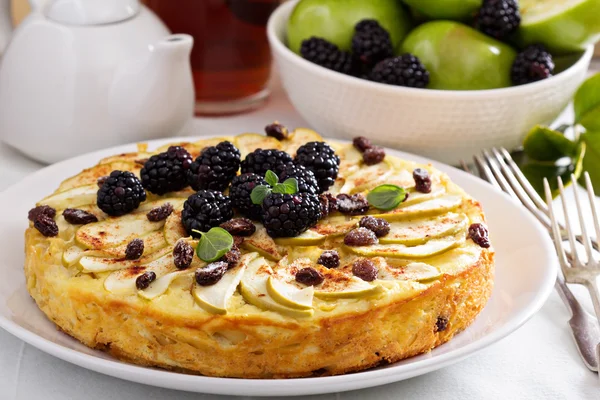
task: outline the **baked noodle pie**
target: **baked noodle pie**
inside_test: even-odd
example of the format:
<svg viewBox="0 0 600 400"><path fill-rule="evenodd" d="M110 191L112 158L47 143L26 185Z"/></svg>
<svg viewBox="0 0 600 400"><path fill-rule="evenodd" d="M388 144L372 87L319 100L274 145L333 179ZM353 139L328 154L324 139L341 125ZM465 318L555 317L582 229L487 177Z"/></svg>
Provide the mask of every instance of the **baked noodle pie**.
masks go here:
<svg viewBox="0 0 600 400"><path fill-rule="evenodd" d="M280 378L341 374L365 369L426 352L447 341L470 324L485 305L492 291L494 258L481 205L434 167L398 159L361 137L348 144L326 140L313 131L299 128L290 133L279 123L267 126L267 135L248 134L167 145L151 151L139 144L137 152L111 156L63 181L54 193L43 199L29 212L30 225L25 234L25 272L28 290L41 310L63 331L88 346L136 364L219 377Z"/></svg>

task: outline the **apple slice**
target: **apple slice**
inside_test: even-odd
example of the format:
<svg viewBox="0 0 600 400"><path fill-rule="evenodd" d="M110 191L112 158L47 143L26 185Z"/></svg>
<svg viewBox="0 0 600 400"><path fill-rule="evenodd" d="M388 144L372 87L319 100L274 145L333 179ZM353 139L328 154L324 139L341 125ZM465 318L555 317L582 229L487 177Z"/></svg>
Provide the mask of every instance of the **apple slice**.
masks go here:
<svg viewBox="0 0 600 400"><path fill-rule="evenodd" d="M357 226L358 222L358 219L341 215L335 216L330 216L326 218L319 221L316 226L310 229L322 235L329 236L337 236L342 235L348 232Z"/></svg>
<svg viewBox="0 0 600 400"><path fill-rule="evenodd" d="M138 290L138 294L139 296L148 300L151 300L164 294L168 289L174 280L181 276L188 275L193 275L194 271L189 269L181 270L170 272L158 278L153 282L144 290Z"/></svg>
<svg viewBox="0 0 600 400"><path fill-rule="evenodd" d="M246 272L244 274L240 283L240 290L242 295L247 302L255 306L263 309L277 312L292 317L307 317L313 315L313 310L303 310L287 307L275 301L269 294L267 288L267 282L270 275L273 274L273 270L263 257L258 257L249 262Z"/></svg>
<svg viewBox="0 0 600 400"><path fill-rule="evenodd" d="M162 263L168 262L164 258L170 255L170 263L174 265L172 258L172 247L166 247L156 252L143 257L138 260L128 260L117 258L109 258L85 255L79 259L79 266L82 268L83 272L103 272L123 270L146 265L149 267L155 262L160 259Z"/></svg>
<svg viewBox="0 0 600 400"><path fill-rule="evenodd" d="M51 195L38 202L37 205L47 205L58 210L62 210L68 208L74 208L85 205L94 204L96 203L98 188L97 184L90 185L81 186L65 190Z"/></svg>
<svg viewBox="0 0 600 400"><path fill-rule="evenodd" d="M314 230L310 229L295 237L283 238L275 238L274 241L277 245L302 246L312 246L322 244L325 240L327 236L319 233Z"/></svg>
<svg viewBox="0 0 600 400"><path fill-rule="evenodd" d="M224 276L216 284L209 286L201 286L195 283L192 289L192 294L197 304L209 313L216 314L226 314L228 304L246 271L248 262L256 256L255 254L249 254L243 256L236 267L226 272Z"/></svg>
<svg viewBox="0 0 600 400"><path fill-rule="evenodd" d="M378 279L387 280L408 280L422 282L431 281L440 277L442 274L436 267L422 262L413 262L401 267L390 266L386 263L384 268L379 267Z"/></svg>
<svg viewBox="0 0 600 400"><path fill-rule="evenodd" d="M340 168L339 166L340 175L346 177L351 175L358 170L361 166L363 162L362 152L361 154L352 144L345 144L336 149L336 153L340 158Z"/></svg>
<svg viewBox="0 0 600 400"><path fill-rule="evenodd" d="M109 175L113 170L130 171L136 173L141 169L141 165L136 164L132 161L114 160L113 161L102 163L86 169L80 173L63 181L58 188L59 191L63 191L74 188L89 185L96 185L96 192L98 189L97 182L98 178Z"/></svg>
<svg viewBox="0 0 600 400"><path fill-rule="evenodd" d="M264 149L274 149L281 150L282 146L281 142L273 137L267 136L261 134L253 133L244 133L234 138L234 143L236 147L240 150L242 160L250 153L255 150L259 148Z"/></svg>
<svg viewBox="0 0 600 400"><path fill-rule="evenodd" d="M393 172L391 165L386 159L384 161L374 165L362 167L356 172L351 175L346 177L344 185L339 192L352 194L359 193L373 188L387 182L387 178L391 176Z"/></svg>
<svg viewBox="0 0 600 400"><path fill-rule="evenodd" d="M200 151L206 147L213 146L215 146L219 143L225 141L229 141L233 143L235 138L228 136L224 137L218 137L202 139L197 141L192 144L201 150Z"/></svg>
<svg viewBox="0 0 600 400"><path fill-rule="evenodd" d="M455 234L459 231L465 229L469 221L467 216L463 214L450 213L438 217L420 220L400 221L390 222L390 233L378 239L381 244L391 244L400 243L408 246L412 246L426 243L429 240Z"/></svg>
<svg viewBox="0 0 600 400"><path fill-rule="evenodd" d="M296 154L298 148L303 145L309 142L315 141L320 142L324 141L323 137L313 130L305 128L296 128L291 134L289 139L282 142L284 147L283 150L289 154L293 156Z"/></svg>
<svg viewBox="0 0 600 400"><path fill-rule="evenodd" d="M274 300L283 305L292 308L303 310L307 310L312 309L312 303L314 295L314 288L310 286L300 289L294 285L285 282L273 276L269 276L267 282L267 290L269 294Z"/></svg>
<svg viewBox="0 0 600 400"><path fill-rule="evenodd" d="M241 246L250 251L255 251L268 259L275 261L282 260L284 250L279 246L275 242L267 233L263 225L259 223L255 223L256 229L255 233L249 237L245 239Z"/></svg>
<svg viewBox="0 0 600 400"><path fill-rule="evenodd" d="M457 235L457 236L439 239L433 239L424 244L410 247L402 244L384 244L364 246L344 246L347 250L358 255L369 257L379 256L393 258L424 258L436 255L442 253L459 245L465 241L464 235Z"/></svg>
<svg viewBox="0 0 600 400"><path fill-rule="evenodd" d="M189 236L182 223L181 216L181 209L176 210L166 219L164 227L164 237L166 241L169 245L174 245L179 239L184 238Z"/></svg>
<svg viewBox="0 0 600 400"><path fill-rule="evenodd" d="M441 197L428 200L415 204L404 207L399 207L389 212L378 214L372 214L372 216L385 219L390 222L393 221L439 215L453 210L459 207L462 203L463 197L459 195L446 195Z"/></svg>
<svg viewBox="0 0 600 400"><path fill-rule="evenodd" d="M141 152L124 153L107 157L100 160L99 163L100 165L109 164L116 162L129 162L137 164L139 170L143 166L141 162L151 157L156 153L145 152L141 151Z"/></svg>

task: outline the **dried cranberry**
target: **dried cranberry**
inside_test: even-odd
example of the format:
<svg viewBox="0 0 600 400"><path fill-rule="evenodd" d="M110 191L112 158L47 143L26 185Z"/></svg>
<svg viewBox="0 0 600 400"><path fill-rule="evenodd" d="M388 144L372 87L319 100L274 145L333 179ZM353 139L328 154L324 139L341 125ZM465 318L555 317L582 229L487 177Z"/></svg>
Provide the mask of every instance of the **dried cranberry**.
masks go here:
<svg viewBox="0 0 600 400"><path fill-rule="evenodd" d="M220 227L228 231L231 235L240 236L250 236L255 233L256 227L253 222L249 219L245 218L235 218L221 224Z"/></svg>
<svg viewBox="0 0 600 400"><path fill-rule="evenodd" d="M445 330L446 330L448 322L449 322L447 317L443 316L438 316L436 321L435 328L434 332L441 332Z"/></svg>
<svg viewBox="0 0 600 400"><path fill-rule="evenodd" d="M337 199L330 193L324 193L319 195L319 199L321 206L321 218L325 218L331 213L337 211Z"/></svg>
<svg viewBox="0 0 600 400"><path fill-rule="evenodd" d="M67 222L71 224L75 224L82 225L97 222L98 218L93 214L83 210L77 209L68 208L63 211L63 216Z"/></svg>
<svg viewBox="0 0 600 400"><path fill-rule="evenodd" d="M31 209L28 213L28 219L31 221L35 221L38 215L46 215L50 217L50 218L54 218L56 214L56 210L53 208L49 206L45 205L41 205Z"/></svg>
<svg viewBox="0 0 600 400"><path fill-rule="evenodd" d="M58 235L59 231L58 227L56 223L53 218L48 215L44 214L38 214L34 221L34 226L43 236L48 237L53 237Z"/></svg>
<svg viewBox="0 0 600 400"><path fill-rule="evenodd" d="M103 185L109 177L110 176L102 176L97 179L97 183L98 187L102 187Z"/></svg>
<svg viewBox="0 0 600 400"><path fill-rule="evenodd" d="M218 261L223 261L227 263L228 265L228 269L234 268L238 263L241 257L241 253L238 247L237 246L233 246L230 251L229 251Z"/></svg>
<svg viewBox="0 0 600 400"><path fill-rule="evenodd" d="M171 203L167 202L160 206L152 209L146 214L148 220L152 222L158 222L166 219L173 211L173 207Z"/></svg>
<svg viewBox="0 0 600 400"><path fill-rule="evenodd" d="M358 226L366 228L374 232L377 237L381 237L387 235L390 230L390 224L384 219L370 216L362 217Z"/></svg>
<svg viewBox="0 0 600 400"><path fill-rule="evenodd" d="M475 223L470 226L468 232L468 236L476 243L483 248L490 248L490 243L488 235L488 230L483 224L479 223Z"/></svg>
<svg viewBox="0 0 600 400"><path fill-rule="evenodd" d="M188 268L191 264L193 259L194 253L194 249L190 244L183 240L179 240L176 244L173 250L174 264L179 269L184 269Z"/></svg>
<svg viewBox="0 0 600 400"><path fill-rule="evenodd" d="M335 250L327 250L322 253L317 261L317 263L324 266L328 268L335 268L339 267L340 263L340 258L338 252Z"/></svg>
<svg viewBox="0 0 600 400"><path fill-rule="evenodd" d="M385 152L384 148L378 146L374 146L366 150L363 154L363 160L366 165L373 165L377 164L381 162L385 159Z"/></svg>
<svg viewBox="0 0 600 400"><path fill-rule="evenodd" d="M416 186L416 190L423 193L431 193L431 183L432 185L431 179L427 170L420 168L418 168L413 171L413 178L415 182Z"/></svg>
<svg viewBox="0 0 600 400"><path fill-rule="evenodd" d="M151 271L147 271L142 274L138 276L135 282L138 290L143 290L149 287L150 284L155 280L156 280L156 276L155 272Z"/></svg>
<svg viewBox="0 0 600 400"><path fill-rule="evenodd" d="M208 286L216 284L223 276L228 269L228 265L227 262L222 261L218 261L209 264L202 268L198 268L195 273L195 278L197 283L202 286Z"/></svg>
<svg viewBox="0 0 600 400"><path fill-rule="evenodd" d="M125 253L125 258L128 260L134 260L139 259L142 255L144 251L144 240L137 238L129 242L126 248Z"/></svg>
<svg viewBox="0 0 600 400"><path fill-rule="evenodd" d="M367 138L362 136L358 136L353 139L353 144L355 148L361 152L365 152L366 150L371 148L372 146L371 140Z"/></svg>
<svg viewBox="0 0 600 400"><path fill-rule="evenodd" d="M367 200L364 195L360 194L355 194L351 196L347 194L338 194L337 197L337 207L340 212L344 214L353 215L358 215L363 214L369 209L369 205Z"/></svg>
<svg viewBox="0 0 600 400"><path fill-rule="evenodd" d="M362 246L378 244L378 239L374 232L368 229L363 227L358 228L354 229L345 235L344 240L344 244L351 246Z"/></svg>
<svg viewBox="0 0 600 400"><path fill-rule="evenodd" d="M276 121L272 124L270 124L265 127L265 131L267 135L268 136L273 137L281 141L282 140L288 139L289 135L288 129L283 125Z"/></svg>
<svg viewBox="0 0 600 400"><path fill-rule="evenodd" d="M363 280L369 282L373 281L377 278L378 270L372 261L368 259L359 259L353 263L352 271L354 275Z"/></svg>
<svg viewBox="0 0 600 400"><path fill-rule="evenodd" d="M309 267L298 270L295 277L296 281L302 284L309 286L314 286L318 285L322 283L324 279L323 275L318 271L311 267Z"/></svg>

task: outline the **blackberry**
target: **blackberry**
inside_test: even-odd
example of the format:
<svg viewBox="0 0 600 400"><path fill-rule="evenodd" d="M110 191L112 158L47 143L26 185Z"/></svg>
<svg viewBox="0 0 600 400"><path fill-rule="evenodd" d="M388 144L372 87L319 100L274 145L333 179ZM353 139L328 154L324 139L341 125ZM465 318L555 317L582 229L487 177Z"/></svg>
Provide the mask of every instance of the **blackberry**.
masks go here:
<svg viewBox="0 0 600 400"><path fill-rule="evenodd" d="M241 163L241 173L254 173L262 177L264 176L268 169L275 172L276 168L279 166L292 163L292 157L286 152L274 149L257 149L250 153L249 153Z"/></svg>
<svg viewBox="0 0 600 400"><path fill-rule="evenodd" d="M319 187L317 181L313 172L302 165L292 164L286 164L278 167L275 171L279 178L279 182L283 182L287 179L294 178L298 181L298 192L302 193L317 194L319 193Z"/></svg>
<svg viewBox="0 0 600 400"><path fill-rule="evenodd" d="M229 220L233 217L232 203L229 197L222 194L221 192L212 190L200 190L195 194L190 196L184 203L182 214L182 222L188 234L195 238L201 236L192 230L204 232L209 230L213 227L218 226L222 223Z"/></svg>
<svg viewBox="0 0 600 400"><path fill-rule="evenodd" d="M360 65L366 70L371 68L380 61L393 56L393 47L389 33L375 20L371 19L366 19L356 23L354 34L352 38L352 54Z"/></svg>
<svg viewBox="0 0 600 400"><path fill-rule="evenodd" d="M150 192L158 195L162 195L168 192L178 191L187 187L186 173L193 161L192 157L187 150L179 146L170 146L167 151L150 157L145 163L140 172L142 186Z"/></svg>
<svg viewBox="0 0 600 400"><path fill-rule="evenodd" d="M268 234L272 237L295 237L317 223L321 216L321 208L318 196L305 193L289 194L270 193L264 200L262 206L263 210L262 215L263 222Z"/></svg>
<svg viewBox="0 0 600 400"><path fill-rule="evenodd" d="M300 52L301 56L305 59L316 64L328 69L346 74L353 74L353 61L352 56L350 53L342 51L334 44L322 38L312 37L311 38L304 40L301 45Z"/></svg>
<svg viewBox="0 0 600 400"><path fill-rule="evenodd" d="M329 187L333 185L337 176L339 171L340 159L332 148L325 142L312 141L305 144L298 148L294 162L305 167L313 172L317 180L319 188L319 193L325 192Z"/></svg>
<svg viewBox="0 0 600 400"><path fill-rule="evenodd" d="M194 190L212 189L213 190L224 191L236 175L240 165L240 152L230 141L224 141L214 146L205 148L192 164L186 173L187 177L187 181Z"/></svg>
<svg viewBox="0 0 600 400"><path fill-rule="evenodd" d="M253 189L259 185L267 185L267 182L260 176L253 173L247 173L234 177L229 192L233 207L248 218L256 220L260 220L262 212L262 209L260 205L253 204L250 196Z"/></svg>
<svg viewBox="0 0 600 400"><path fill-rule="evenodd" d="M418 88L425 88L429 83L429 73L417 57L411 54L407 53L400 56L386 59L378 63L373 69L368 76L369 80L381 83L399 86Z"/></svg>
<svg viewBox="0 0 600 400"><path fill-rule="evenodd" d="M109 176L104 183L99 189L97 195L97 204L99 208L107 214L113 216L120 216L128 213L138 208L139 204L146 200L146 193L140 181L132 172L115 170Z"/></svg>
<svg viewBox="0 0 600 400"><path fill-rule="evenodd" d="M517 55L511 67L511 79L514 85L521 85L545 79L553 75L555 65L554 64L551 54L547 52L544 46L540 44L530 45Z"/></svg>
<svg viewBox="0 0 600 400"><path fill-rule="evenodd" d="M484 0L482 5L477 14L475 21L476 27L482 32L497 39L502 39L506 37L517 30L521 22L521 18L517 0Z"/></svg>

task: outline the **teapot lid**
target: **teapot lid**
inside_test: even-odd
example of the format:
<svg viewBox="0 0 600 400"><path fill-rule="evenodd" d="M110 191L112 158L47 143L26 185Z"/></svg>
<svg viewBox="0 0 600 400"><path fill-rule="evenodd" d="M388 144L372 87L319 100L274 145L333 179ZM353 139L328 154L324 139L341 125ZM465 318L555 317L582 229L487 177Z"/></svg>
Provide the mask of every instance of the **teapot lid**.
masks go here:
<svg viewBox="0 0 600 400"><path fill-rule="evenodd" d="M46 17L51 20L60 23L74 25L95 25L116 23L133 17L139 12L140 6L139 0L55 0L49 4L45 11Z"/></svg>

